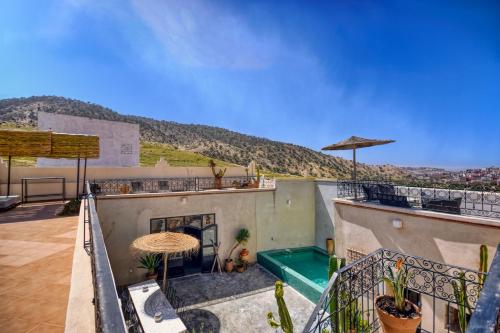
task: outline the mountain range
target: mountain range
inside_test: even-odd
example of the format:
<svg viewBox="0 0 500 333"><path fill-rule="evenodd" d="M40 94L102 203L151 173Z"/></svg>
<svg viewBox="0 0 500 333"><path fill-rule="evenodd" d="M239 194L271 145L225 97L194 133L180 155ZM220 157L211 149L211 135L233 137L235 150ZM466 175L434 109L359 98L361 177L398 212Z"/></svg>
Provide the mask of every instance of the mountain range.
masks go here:
<svg viewBox="0 0 500 333"><path fill-rule="evenodd" d="M37 127L37 111L39 111L139 124L140 128L141 141L168 144L176 150L195 152L208 157L239 165L247 165L252 159L267 172L272 173L299 176L307 176L321 178L350 178L352 167L352 162L343 158L327 155L299 145L281 142L244 134L222 128L196 124L185 124L131 115L124 115L102 106L93 103L55 96L32 96L34 97L4 99L0 100L0 124L7 123L22 126ZM390 165L376 165L358 164L358 178L384 178L401 179L407 175L403 169Z"/></svg>

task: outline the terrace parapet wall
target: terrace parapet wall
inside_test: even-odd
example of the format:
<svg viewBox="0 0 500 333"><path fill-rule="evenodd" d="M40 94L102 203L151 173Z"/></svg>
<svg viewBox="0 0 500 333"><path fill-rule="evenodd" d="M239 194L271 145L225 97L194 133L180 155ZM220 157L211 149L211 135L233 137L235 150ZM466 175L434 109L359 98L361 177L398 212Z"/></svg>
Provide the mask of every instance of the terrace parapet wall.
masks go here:
<svg viewBox="0 0 500 333"><path fill-rule="evenodd" d="M104 179L156 178L195 177L213 177L211 168L207 167L177 167L169 166L168 163L158 163L153 167L88 167L86 178L88 181ZM12 167L11 176L11 194L20 195L22 191L21 178L32 177L66 177L66 193L68 197L74 196L76 192L76 160L73 167ZM53 193L59 191L61 183L45 182L30 184L30 194L36 194ZM5 194L7 189L7 162L0 159L0 195ZM239 177L246 176L246 171L244 167L238 166L227 167L226 177ZM80 188L83 189L83 164L82 162L80 175L81 179Z"/></svg>

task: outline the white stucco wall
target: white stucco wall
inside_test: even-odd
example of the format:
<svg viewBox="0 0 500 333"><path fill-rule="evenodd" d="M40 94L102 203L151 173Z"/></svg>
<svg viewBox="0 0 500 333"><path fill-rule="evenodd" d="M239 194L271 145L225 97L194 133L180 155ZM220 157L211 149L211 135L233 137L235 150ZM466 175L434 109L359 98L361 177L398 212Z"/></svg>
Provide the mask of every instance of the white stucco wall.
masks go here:
<svg viewBox="0 0 500 333"><path fill-rule="evenodd" d="M42 112L38 112L38 128L41 130L49 130L62 133L99 135L100 144L100 155L99 159L92 159L88 160L88 166L104 166L125 167L138 166L140 153L139 136L139 125L121 122L94 119ZM75 165L75 161L70 159L57 159L37 158L37 165L40 167L57 166L71 166Z"/></svg>

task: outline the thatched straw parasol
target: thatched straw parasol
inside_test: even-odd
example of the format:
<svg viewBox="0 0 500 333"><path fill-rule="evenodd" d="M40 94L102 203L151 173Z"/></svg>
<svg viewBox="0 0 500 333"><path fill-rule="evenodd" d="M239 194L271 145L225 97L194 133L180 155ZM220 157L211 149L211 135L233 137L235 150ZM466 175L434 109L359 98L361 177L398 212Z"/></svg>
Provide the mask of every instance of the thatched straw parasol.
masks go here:
<svg viewBox="0 0 500 333"><path fill-rule="evenodd" d="M362 148L386 144L391 143L396 141L394 140L390 140L368 139L364 138L355 136L351 136L351 137L347 139L331 145L324 147L320 150L346 150L353 149L353 171L352 178L355 184L357 179L356 168L356 148ZM357 199L357 188L358 187L354 186L355 199Z"/></svg>
<svg viewBox="0 0 500 333"><path fill-rule="evenodd" d="M167 261L169 256L182 254L188 256L197 252L199 248L199 240L189 235L175 232L161 232L142 236L134 240L131 246L132 249L136 251L163 255L164 264L163 275L163 285L162 287L164 293L166 289L167 269Z"/></svg>

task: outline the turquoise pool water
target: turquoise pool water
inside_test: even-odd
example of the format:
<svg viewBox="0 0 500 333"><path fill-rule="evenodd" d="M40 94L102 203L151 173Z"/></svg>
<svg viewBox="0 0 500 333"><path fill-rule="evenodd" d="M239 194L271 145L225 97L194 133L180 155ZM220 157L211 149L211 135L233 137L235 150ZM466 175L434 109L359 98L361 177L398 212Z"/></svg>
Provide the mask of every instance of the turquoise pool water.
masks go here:
<svg viewBox="0 0 500 333"><path fill-rule="evenodd" d="M328 283L328 254L323 250L316 247L301 248L278 250L266 251L257 253L257 259L259 263L297 290L313 302L317 302Z"/></svg>

